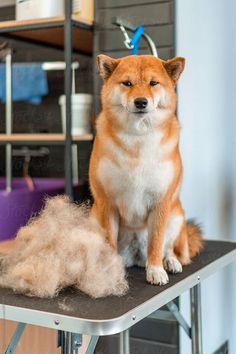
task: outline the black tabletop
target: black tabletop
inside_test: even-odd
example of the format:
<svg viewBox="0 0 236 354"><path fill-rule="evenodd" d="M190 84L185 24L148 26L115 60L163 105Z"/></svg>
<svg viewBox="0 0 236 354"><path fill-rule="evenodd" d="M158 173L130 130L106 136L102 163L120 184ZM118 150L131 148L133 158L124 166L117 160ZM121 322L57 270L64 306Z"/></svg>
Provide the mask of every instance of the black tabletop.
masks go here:
<svg viewBox="0 0 236 354"><path fill-rule="evenodd" d="M71 288L62 291L59 296L53 299L44 299L28 297L14 293L11 289L0 289L0 304L51 313L69 316L83 319L106 320L117 318L146 302L150 299L159 295L169 288L173 287L178 283L192 275L228 254L236 250L236 243L220 241L206 241L204 249L199 255L195 257L190 265L184 267L182 273L174 275L169 275L169 283L164 286L155 286L148 284L145 280L145 270L137 267L130 268L128 271L128 277L130 288L129 292L124 297L118 297L112 296L96 300L91 298L79 291Z"/></svg>

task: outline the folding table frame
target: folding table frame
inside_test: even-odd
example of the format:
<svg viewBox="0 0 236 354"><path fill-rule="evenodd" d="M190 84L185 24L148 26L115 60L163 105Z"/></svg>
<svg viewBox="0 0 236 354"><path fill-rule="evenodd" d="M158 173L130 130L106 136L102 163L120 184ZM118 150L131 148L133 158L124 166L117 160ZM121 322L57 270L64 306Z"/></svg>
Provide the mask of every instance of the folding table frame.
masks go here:
<svg viewBox="0 0 236 354"><path fill-rule="evenodd" d="M149 316L155 319L158 309L165 305L183 328L192 341L192 354L202 354L201 298L201 281L232 262L236 259L236 243L225 241L206 241L204 249L198 256L194 258L192 263L184 268L182 273L170 276L170 283L164 286L153 286L145 282L145 270L137 267L129 269L128 276L130 287L128 294L122 297L110 297L94 300L74 289L66 289L55 299L47 299L31 298L17 294L8 289L0 289L0 318L16 321L20 322L5 353L8 354L13 353L27 323L52 328L58 330L58 345L61 346L61 354L77 354L82 344L82 334L86 334L91 336L86 354L94 353L99 336L120 333L120 354L130 354L129 329L138 322ZM189 289L190 290L191 308L191 328L181 314L173 300Z"/></svg>

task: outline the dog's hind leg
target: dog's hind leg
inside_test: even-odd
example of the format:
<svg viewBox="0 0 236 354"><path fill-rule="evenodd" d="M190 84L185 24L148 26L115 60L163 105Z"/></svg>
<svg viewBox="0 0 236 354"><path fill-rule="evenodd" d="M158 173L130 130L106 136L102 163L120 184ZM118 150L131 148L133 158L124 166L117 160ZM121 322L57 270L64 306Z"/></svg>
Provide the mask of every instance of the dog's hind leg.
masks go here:
<svg viewBox="0 0 236 354"><path fill-rule="evenodd" d="M136 236L137 248L137 252L135 256L135 265L145 268L146 267L147 255L148 234L148 230L146 229L138 231L135 232Z"/></svg>
<svg viewBox="0 0 236 354"><path fill-rule="evenodd" d="M135 231L128 230L122 227L119 232L118 246L119 252L123 259L123 261L126 267L130 267L135 265L141 267L145 268L146 264L147 256L147 247L148 231L147 229Z"/></svg>
<svg viewBox="0 0 236 354"><path fill-rule="evenodd" d="M135 239L136 236L134 231L129 230L122 227L121 227L119 231L118 244L118 251L122 258L125 266L128 267L135 265L135 256L137 252L137 243Z"/></svg>

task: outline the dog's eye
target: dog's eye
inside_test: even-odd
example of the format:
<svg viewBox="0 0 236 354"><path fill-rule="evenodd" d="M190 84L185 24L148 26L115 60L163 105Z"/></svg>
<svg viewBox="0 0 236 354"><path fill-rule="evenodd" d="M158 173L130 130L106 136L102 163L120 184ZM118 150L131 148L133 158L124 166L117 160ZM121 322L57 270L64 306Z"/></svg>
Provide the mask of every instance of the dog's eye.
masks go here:
<svg viewBox="0 0 236 354"><path fill-rule="evenodd" d="M150 82L150 86L155 86L159 84L159 82L152 80Z"/></svg>
<svg viewBox="0 0 236 354"><path fill-rule="evenodd" d="M132 86L132 85L131 81L127 80L121 83L123 84L123 85L128 87Z"/></svg>

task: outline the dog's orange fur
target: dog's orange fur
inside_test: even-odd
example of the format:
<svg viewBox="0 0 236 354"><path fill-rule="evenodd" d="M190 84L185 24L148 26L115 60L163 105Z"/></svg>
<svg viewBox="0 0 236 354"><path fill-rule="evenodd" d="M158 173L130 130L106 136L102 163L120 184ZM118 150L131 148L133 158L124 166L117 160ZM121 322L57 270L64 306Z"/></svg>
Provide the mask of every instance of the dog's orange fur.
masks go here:
<svg viewBox="0 0 236 354"><path fill-rule="evenodd" d="M102 96L103 109L97 121L97 132L90 164L90 183L94 201L91 212L86 206L77 206L64 197L55 197L48 200L40 215L32 220L18 232L14 248L0 255L0 286L12 288L18 292L32 296L55 297L63 287L74 286L94 297L113 295L123 295L129 289L125 275L124 262L128 266L135 264L139 266L146 266L146 277L148 282L155 284L166 284L168 280L167 272L182 272L182 265L189 263L191 258L202 248L201 232L198 227L192 223L185 223L184 214L179 198L179 192L182 176L182 164L178 146L179 140L179 124L175 116L176 104L175 84L184 67L184 58L175 58L166 62L151 56L132 56L117 60L101 55L98 59L99 69L104 81ZM139 109L135 103L136 98L146 98L147 107ZM123 262L116 250L123 256Z"/></svg>
<svg viewBox="0 0 236 354"><path fill-rule="evenodd" d="M102 111L97 121L97 131L90 163L90 185L94 200L92 213L106 233L106 238L113 248L117 250L117 243L120 226L124 225L128 228L133 229L133 225L128 225L125 216L130 210L129 200L124 199L118 206L112 182L107 176L105 184L99 171L101 162L106 160L110 162L111 169L114 167L122 172L123 167L117 158L118 154L123 157L128 172L132 173L140 163L144 140L138 138L139 133L125 131L127 115L124 111L138 97L144 97L153 102L158 99L158 95L163 95L163 100L158 102L152 123L152 131L161 133L160 148L171 145L156 162L157 165L166 161L170 162L174 172L167 189L156 198L154 204L146 209L144 215L138 218L136 230L143 229L148 227L149 237L147 259L147 266L163 268L163 241L168 221L171 215L183 217L181 228L172 243L173 253L183 265L189 263L191 258L202 248L202 240L199 228L192 224L187 224L184 220L184 214L179 197L179 193L182 177L182 165L179 147L179 123L175 115L176 107L176 100L175 85L184 68L185 62L183 58L175 58L166 62L151 56L131 56L120 59L113 59L101 54L98 58L98 65L100 73L104 81L102 92ZM157 283L161 284L166 282L152 274L147 275L147 280L152 283ZM127 103L127 107L119 107L114 100L115 95ZM128 79L133 85L128 87L124 84ZM145 131L142 135L149 139L149 133ZM154 86L150 86L150 81L159 82ZM146 178L144 169L142 179ZM126 139L122 138L125 133Z"/></svg>

